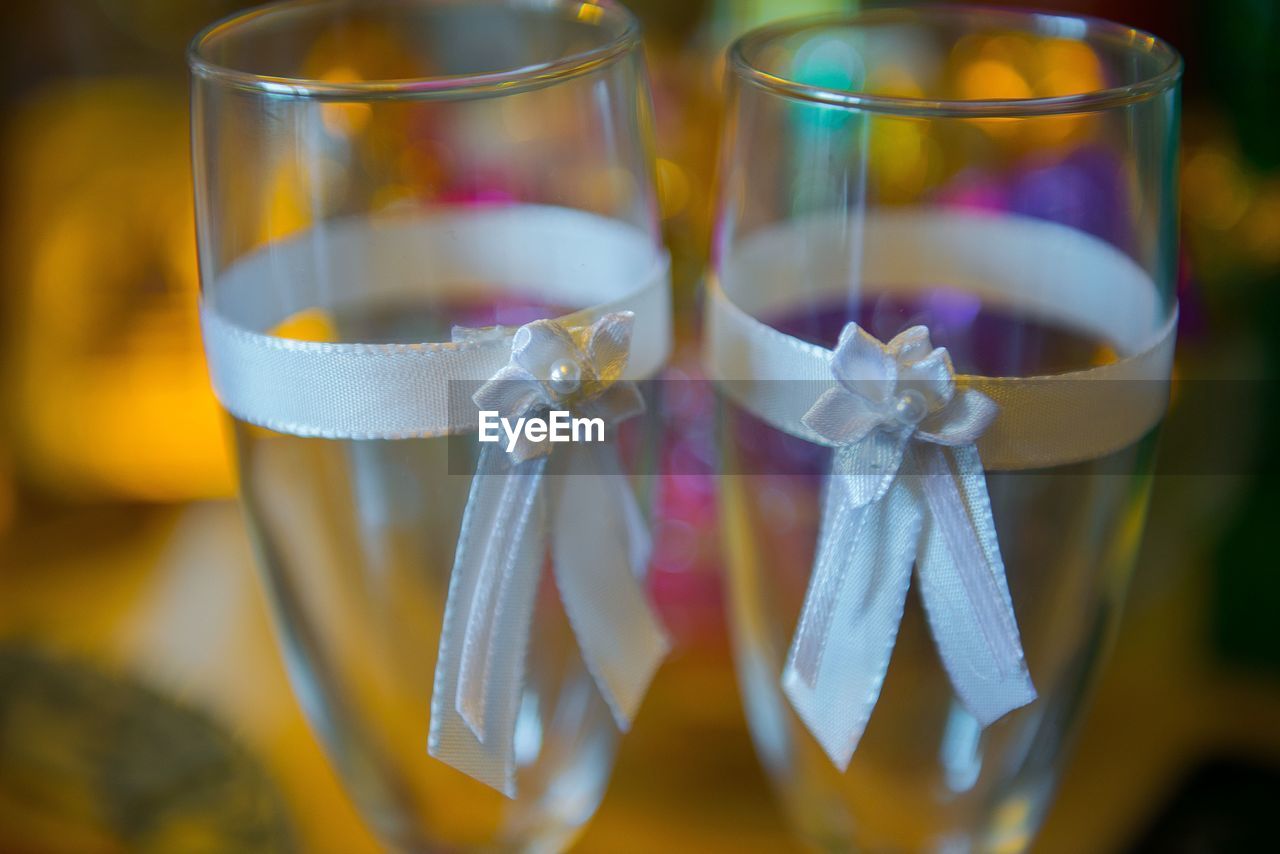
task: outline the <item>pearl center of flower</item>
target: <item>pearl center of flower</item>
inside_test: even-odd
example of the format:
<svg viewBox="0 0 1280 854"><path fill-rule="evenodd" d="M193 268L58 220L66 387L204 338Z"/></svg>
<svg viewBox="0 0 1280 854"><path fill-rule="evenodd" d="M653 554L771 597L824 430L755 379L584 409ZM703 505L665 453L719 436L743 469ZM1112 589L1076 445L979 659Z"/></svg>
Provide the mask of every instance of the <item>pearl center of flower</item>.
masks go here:
<svg viewBox="0 0 1280 854"><path fill-rule="evenodd" d="M579 388L581 384L582 369L578 362L570 359L561 359L553 363L550 369L548 383L553 392L559 395L567 395L575 393Z"/></svg>
<svg viewBox="0 0 1280 854"><path fill-rule="evenodd" d="M898 396L893 405L893 414L897 421L905 426L914 426L924 419L928 412L928 405L923 393L915 389L906 389Z"/></svg>

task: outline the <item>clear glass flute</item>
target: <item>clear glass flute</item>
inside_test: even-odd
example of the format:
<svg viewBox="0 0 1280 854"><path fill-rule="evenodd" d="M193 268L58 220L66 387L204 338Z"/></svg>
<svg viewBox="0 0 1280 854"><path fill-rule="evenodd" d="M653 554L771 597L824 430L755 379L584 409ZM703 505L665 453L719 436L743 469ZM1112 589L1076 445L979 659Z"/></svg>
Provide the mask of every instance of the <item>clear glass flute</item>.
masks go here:
<svg viewBox="0 0 1280 854"><path fill-rule="evenodd" d="M873 10L843 19L782 23L747 34L731 48L728 64L728 122L722 155L714 258L724 290L774 308L755 317L799 339L833 348L844 324L854 320L883 342L917 323L928 326L935 346L947 347L958 373L1021 378L1086 369L1116 360L1115 342L1106 339L1106 306L1076 307L1077 325L991 300L948 270L943 245L921 239L909 254L932 263L936 279L899 293L893 264L873 263L885 225L921 214L973 223L1052 222L1109 257L1118 249L1150 282L1161 317L1172 318L1176 263L1176 164L1181 60L1165 42L1123 26L1079 17L931 6ZM788 702L781 679L813 565L824 479L832 451L779 431L726 398L721 413L722 497L736 661L755 746L797 826L815 846L830 850L1021 851L1029 844L1048 805L1070 735L1115 623L1147 503L1153 432L1100 459L985 475L1012 600L1037 698L984 730L955 696L913 579L879 699L847 771L837 770ZM790 266L773 281L728 282L738 257L769 258L759 247L788 228L798 234L817 220L828 230L806 250L793 242ZM1070 293L1093 275L1085 257L1067 252L1043 259L1058 285L1048 301L1071 306ZM979 261L998 271L1023 250L1008 243ZM848 277L833 291L831 273Z"/></svg>
<svg viewBox="0 0 1280 854"><path fill-rule="evenodd" d="M295 304L299 293L316 293L323 306L291 313L271 334L294 340L373 343L449 342L454 327L516 326L602 302L586 292L578 305L486 286L484 267L519 274L518 248L571 271L593 236L549 245L540 227L505 226L481 252L464 255L424 259L430 267L450 266L449 289L413 289L414 270L396 272L395 258L414 254L415 221L537 207L611 223L660 255L652 175L650 107L636 19L613 2L494 0L295 0L254 10L210 27L193 42L193 150L203 297L217 309L219 279L250 262L262 275L254 298L263 306ZM566 846L597 806L610 773L618 735L610 714L587 673L553 585L544 577L535 606L525 685L515 732L518 796L511 800L427 755L433 674L454 553L478 448L472 439L335 440L279 434L236 420L234 425L241 489L296 693L356 802L382 839L398 850L506 849L555 850ZM379 254L351 243L351 222L392 223ZM647 425L639 425L625 446L630 473L645 473Z"/></svg>

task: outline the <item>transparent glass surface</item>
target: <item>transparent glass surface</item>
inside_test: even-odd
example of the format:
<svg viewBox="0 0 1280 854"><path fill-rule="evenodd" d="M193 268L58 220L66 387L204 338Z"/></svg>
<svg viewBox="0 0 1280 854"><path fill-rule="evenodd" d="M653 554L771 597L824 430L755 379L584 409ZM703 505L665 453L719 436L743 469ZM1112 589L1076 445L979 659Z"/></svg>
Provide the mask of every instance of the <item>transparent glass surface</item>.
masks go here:
<svg viewBox="0 0 1280 854"><path fill-rule="evenodd" d="M321 1L276 4L212 26L193 43L193 149L204 298L216 304L218 276L248 255L279 262L280 274L262 284L269 300L298 288L281 247L304 233L320 248L354 217L398 218L515 205L555 205L621 221L658 241L651 171L650 106L635 20L613 3L417 0ZM234 428L241 489L296 693L358 806L385 843L398 850L557 850L566 846L597 806L610 772L619 734L583 665L552 581L544 575L535 610L524 694L516 732L519 796L512 801L427 755L432 681L451 566L477 448L473 438L342 441L286 436L236 421ZM347 301L341 311L299 311L274 332L286 338L365 343L449 341L453 326L515 325L581 308L502 296L478 280L473 292L453 287L450 298ZM636 476L649 472L648 425L631 422L623 438L624 462ZM364 282L329 282L359 296ZM472 461L458 464L459 441ZM499 240L487 252L507 251Z"/></svg>
<svg viewBox="0 0 1280 854"><path fill-rule="evenodd" d="M864 224L879 213L916 206L1056 221L1120 249L1151 276L1167 311L1172 311L1176 262L1175 173L1181 63L1170 47L1143 33L1089 19L1001 11L930 7L869 11L848 19L777 25L747 34L729 52L729 118L723 147L714 253L720 266L757 233L817 216L842 222L854 273L839 299L805 296L831 292L811 277L822 264L798 265L790 279L766 284L793 294L787 314L760 318L799 338L832 348L843 325L855 320L883 341L916 323L928 325L935 346L947 346L959 373L1025 377L1084 369L1115 360L1114 343L991 305L945 280L907 299L878 292L857 276ZM755 745L798 829L818 848L845 851L1023 851L1044 814L1082 705L1118 615L1146 506L1154 433L1104 459L1041 470L988 472L987 482L1026 658L1040 698L983 730L957 699L940 661L913 583L880 699L847 773L834 768L781 692L781 675L814 560L822 482L832 451L783 434L726 400L720 418L723 510L737 668Z"/></svg>

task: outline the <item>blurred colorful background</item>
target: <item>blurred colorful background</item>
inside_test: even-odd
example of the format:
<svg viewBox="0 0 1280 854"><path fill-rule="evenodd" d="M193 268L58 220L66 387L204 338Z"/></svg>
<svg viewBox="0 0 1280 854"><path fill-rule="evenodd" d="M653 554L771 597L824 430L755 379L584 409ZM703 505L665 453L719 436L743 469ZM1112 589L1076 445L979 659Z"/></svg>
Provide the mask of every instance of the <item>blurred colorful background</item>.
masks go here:
<svg viewBox="0 0 1280 854"><path fill-rule="evenodd" d="M196 323L196 269L188 161L185 44L203 24L249 4L212 0L11 0L1 9L4 85L0 115L0 474L0 852L376 851L378 846L350 805L290 694L240 519L221 417L207 388ZM1256 851L1274 847L1270 812L1280 800L1280 551L1270 539L1280 511L1280 450L1271 444L1280 416L1280 231L1280 5L1272 0L1065 0L1044 8L1100 15L1155 32L1185 53L1181 313L1176 399L1165 432L1147 537L1124 620L1037 851ZM667 469L653 591L679 646L626 740L605 803L577 845L581 852L792 851L792 842L751 750L728 657L717 546L709 399L695 394L671 401ZM664 230L674 256L681 349L673 372L695 375L696 299L709 229L723 49L739 32L775 18L852 9L857 4L827 1L631 0L645 25L659 139L657 170ZM987 94L1051 93L1044 57L974 51L972 75ZM895 179L909 185L928 172L929 146L896 139ZM1053 58L1053 73L1087 83L1097 60L1084 47ZM1045 182L1089 168L1068 146Z"/></svg>

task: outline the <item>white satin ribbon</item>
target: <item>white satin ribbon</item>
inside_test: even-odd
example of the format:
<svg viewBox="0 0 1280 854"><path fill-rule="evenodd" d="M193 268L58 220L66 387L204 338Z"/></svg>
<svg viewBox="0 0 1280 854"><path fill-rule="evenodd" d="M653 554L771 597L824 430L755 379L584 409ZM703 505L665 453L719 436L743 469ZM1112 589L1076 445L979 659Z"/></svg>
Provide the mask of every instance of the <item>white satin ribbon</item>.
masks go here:
<svg viewBox="0 0 1280 854"><path fill-rule="evenodd" d="M201 317L211 378L222 405L240 420L292 435L357 440L442 436L476 430L480 407L511 417L535 414L553 405L615 425L644 407L633 381L653 376L665 361L670 343L668 263L644 231L614 220L563 208L515 205L506 207L453 209L428 216L337 220L258 250L219 272L205 270ZM515 725L521 697L533 604L549 537L556 583L585 662L621 729L626 729L669 645L665 632L646 602L641 584L649 553L648 532L610 437L601 444L569 444L560 451L522 441L510 455L498 444L483 444L457 543L437 662L428 745L429 753L512 797L516 795ZM325 343L288 340L270 333L280 322L308 308L341 311L349 306L382 302L427 304L517 295L552 305L589 306L557 320L536 321L516 329L456 330L449 342L412 344ZM576 371L567 378L551 370L571 364ZM479 387L471 400L459 393Z"/></svg>
<svg viewBox="0 0 1280 854"><path fill-rule="evenodd" d="M1039 220L932 209L900 209L869 214L858 226L863 254L849 252L854 230L844 220L818 217L764 230L739 243L708 288L706 367L728 398L779 430L836 449L827 481L813 573L781 681L791 704L836 766L846 769L877 700L897 634L913 565L938 652L959 698L984 727L1035 698L1012 606L983 470L1037 468L1099 458L1132 444L1154 427L1166 406L1176 313L1165 308L1150 277L1118 249L1076 230ZM882 292L913 293L943 285L978 295L985 303L1112 342L1122 358L1105 366L1048 377L990 377L955 375L945 350L933 348L924 327L911 328L885 345L850 323L834 351L785 334L763 320L795 308Z"/></svg>
<svg viewBox="0 0 1280 854"><path fill-rule="evenodd" d="M338 313L352 305L477 303L514 295L547 305L586 306L560 321L581 326L608 312L633 311L635 327L624 379L651 378L664 364L670 345L668 262L644 232L626 223L571 209L526 204L492 208L454 209L429 215L354 218L334 221L269 245L218 271L204 258L201 320L211 378L221 404L239 419L286 434L338 439L394 439L442 436L476 429L476 412L466 399L452 400L457 390L486 380L508 363L511 331L454 342L399 344L332 343L289 340L269 334L276 325L302 310L317 309Z"/></svg>
<svg viewBox="0 0 1280 854"><path fill-rule="evenodd" d="M831 350L777 331L761 318L779 317L798 307L892 294L905 297L943 286L979 298L985 306L1072 330L1112 344L1122 357L1119 361L1090 369L1037 377L956 376L957 387L980 390L1000 406L1000 415L977 443L987 470L1010 470L1051 466L1098 458L1127 446L1157 423L1164 411L1174 347L1176 312L1168 309L1147 273L1120 250L1077 229L1027 217L918 208L876 211L860 222L862 253L852 251L851 224L836 218L815 218L757 232L721 261L719 277L708 285L704 362L725 395L778 429L819 444L831 444L804 426L801 420L818 395L837 384L830 370ZM1082 403L1090 429L1079 430Z"/></svg>

